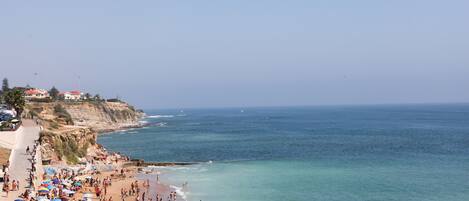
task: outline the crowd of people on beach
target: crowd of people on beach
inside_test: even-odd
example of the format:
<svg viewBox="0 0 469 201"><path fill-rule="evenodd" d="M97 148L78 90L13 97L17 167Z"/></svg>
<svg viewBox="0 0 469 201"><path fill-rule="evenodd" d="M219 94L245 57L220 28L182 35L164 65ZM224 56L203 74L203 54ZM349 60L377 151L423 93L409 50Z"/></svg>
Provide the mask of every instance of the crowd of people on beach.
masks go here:
<svg viewBox="0 0 469 201"><path fill-rule="evenodd" d="M143 192L139 185L139 183L137 180L131 183L129 189L121 188L121 200L123 201L128 197L134 197L135 201L166 201L176 201L177 199L177 194L175 191L171 191L166 199L163 199L164 195L158 193L156 187L155 189L156 195L153 200L153 198L149 192L151 185L150 186L150 182L148 179L142 183ZM105 201L107 200L102 200Z"/></svg>
<svg viewBox="0 0 469 201"><path fill-rule="evenodd" d="M169 187L164 190L158 189L159 181L159 176L157 173L155 182L153 186L148 179L142 182L134 178L137 167L130 170L127 168L123 168L122 164L129 162L129 158L116 153L111 154L104 150L98 151L97 155L90 158L86 158L80 165L70 166L46 166L43 171L38 171L37 163L38 163L37 153L39 145L39 141L37 139L32 147L27 146L25 152L28 157L30 168L28 168L28 178L24 181L19 181L12 178L8 173L9 163L2 166L4 174L3 192L8 196L9 191L19 191L20 182L27 182L26 188L16 200L33 201L89 201L93 200L106 201L177 201L178 196L175 191L171 191ZM114 187L111 191L113 184L118 181L122 181L121 184L127 187ZM120 198L117 195L119 188L120 188Z"/></svg>

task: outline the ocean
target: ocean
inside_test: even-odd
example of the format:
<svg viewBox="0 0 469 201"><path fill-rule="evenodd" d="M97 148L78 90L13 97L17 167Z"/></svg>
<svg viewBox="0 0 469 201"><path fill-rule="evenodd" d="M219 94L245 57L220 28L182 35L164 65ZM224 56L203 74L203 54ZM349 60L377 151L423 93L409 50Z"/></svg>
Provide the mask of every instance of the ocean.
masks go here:
<svg viewBox="0 0 469 201"><path fill-rule="evenodd" d="M205 109L163 110L147 110L149 127L101 135L97 141L110 150L148 161L201 162L190 166L157 168L162 173L161 180L178 188L188 201L314 201L469 201L469 104L417 104L410 105L330 106ZM179 189L184 182L188 184L185 189Z"/></svg>

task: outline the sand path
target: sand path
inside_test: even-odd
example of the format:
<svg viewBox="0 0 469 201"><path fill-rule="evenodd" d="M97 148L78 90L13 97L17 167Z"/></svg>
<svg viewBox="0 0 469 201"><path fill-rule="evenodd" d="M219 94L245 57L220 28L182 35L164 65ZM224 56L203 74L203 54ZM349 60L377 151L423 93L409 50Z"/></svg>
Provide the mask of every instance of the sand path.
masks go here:
<svg viewBox="0 0 469 201"><path fill-rule="evenodd" d="M31 167L31 161L30 163L31 156L28 154L26 154L26 147L28 146L32 148L35 140L39 138L40 127L35 124L32 120L23 120L23 127L22 132L17 133L15 146L12 150L10 160L10 165L8 173L10 175L11 179L18 180L20 185L19 187L19 191L11 191L6 198L6 193L3 192L0 200L13 200L23 193L28 186L28 180L29 171Z"/></svg>

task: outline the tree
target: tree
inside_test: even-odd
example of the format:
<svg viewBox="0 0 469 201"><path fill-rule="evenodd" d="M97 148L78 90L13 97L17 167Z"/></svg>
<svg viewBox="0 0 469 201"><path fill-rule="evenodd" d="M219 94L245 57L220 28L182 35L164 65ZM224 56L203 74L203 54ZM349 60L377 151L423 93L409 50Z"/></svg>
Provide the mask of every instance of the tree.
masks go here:
<svg viewBox="0 0 469 201"><path fill-rule="evenodd" d="M6 104L15 109L16 112L18 117L21 117L21 113L23 112L25 105L25 101L22 90L17 89L13 89L15 90L9 90L5 93L3 94L3 98Z"/></svg>
<svg viewBox="0 0 469 201"><path fill-rule="evenodd" d="M59 91L54 85L49 91L49 94L53 100L57 100L58 99Z"/></svg>
<svg viewBox="0 0 469 201"><path fill-rule="evenodd" d="M98 94L97 93L94 97L95 102L96 101L100 101L101 99L100 95Z"/></svg>
<svg viewBox="0 0 469 201"><path fill-rule="evenodd" d="M92 99L91 98L91 94L90 93L86 93L85 95L85 99L88 100Z"/></svg>
<svg viewBox="0 0 469 201"><path fill-rule="evenodd" d="M5 93L10 90L8 80L7 78L4 78L2 84L2 92Z"/></svg>

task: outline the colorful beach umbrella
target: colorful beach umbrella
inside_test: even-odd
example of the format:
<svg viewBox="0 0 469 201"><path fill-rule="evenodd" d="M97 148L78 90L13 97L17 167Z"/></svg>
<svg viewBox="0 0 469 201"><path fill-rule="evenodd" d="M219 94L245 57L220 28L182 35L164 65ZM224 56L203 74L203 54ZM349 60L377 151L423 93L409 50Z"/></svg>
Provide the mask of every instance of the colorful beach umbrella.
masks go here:
<svg viewBox="0 0 469 201"><path fill-rule="evenodd" d="M52 180L53 184L59 184L60 182L60 180L56 178L55 178Z"/></svg>
<svg viewBox="0 0 469 201"><path fill-rule="evenodd" d="M49 189L45 187L42 187L37 191L41 193L47 192L46 193L50 192L49 191Z"/></svg>

